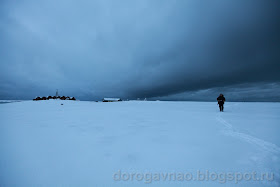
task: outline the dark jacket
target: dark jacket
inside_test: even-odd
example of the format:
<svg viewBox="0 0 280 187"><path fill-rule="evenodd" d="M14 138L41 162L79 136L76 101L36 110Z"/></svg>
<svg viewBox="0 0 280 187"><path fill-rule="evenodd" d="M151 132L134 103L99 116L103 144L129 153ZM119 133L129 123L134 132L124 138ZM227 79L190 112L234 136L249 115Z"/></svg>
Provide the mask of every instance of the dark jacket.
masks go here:
<svg viewBox="0 0 280 187"><path fill-rule="evenodd" d="M224 96L219 96L217 99L219 105L223 105L225 101L226 100Z"/></svg>

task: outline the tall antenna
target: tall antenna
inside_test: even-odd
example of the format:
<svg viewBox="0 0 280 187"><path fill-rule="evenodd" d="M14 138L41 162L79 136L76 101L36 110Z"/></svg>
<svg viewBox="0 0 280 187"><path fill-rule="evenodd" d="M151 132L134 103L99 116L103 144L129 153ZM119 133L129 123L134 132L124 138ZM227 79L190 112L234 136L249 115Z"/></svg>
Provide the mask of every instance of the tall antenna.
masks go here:
<svg viewBox="0 0 280 187"><path fill-rule="evenodd" d="M56 91L56 97L58 97L58 88Z"/></svg>

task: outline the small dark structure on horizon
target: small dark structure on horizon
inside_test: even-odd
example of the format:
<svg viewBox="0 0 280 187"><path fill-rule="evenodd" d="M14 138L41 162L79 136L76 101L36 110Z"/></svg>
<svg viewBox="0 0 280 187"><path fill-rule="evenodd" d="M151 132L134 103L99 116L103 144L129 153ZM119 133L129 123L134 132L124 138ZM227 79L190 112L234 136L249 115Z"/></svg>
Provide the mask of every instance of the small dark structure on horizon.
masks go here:
<svg viewBox="0 0 280 187"><path fill-rule="evenodd" d="M106 102L116 102L123 101L119 98L105 98L101 101Z"/></svg>

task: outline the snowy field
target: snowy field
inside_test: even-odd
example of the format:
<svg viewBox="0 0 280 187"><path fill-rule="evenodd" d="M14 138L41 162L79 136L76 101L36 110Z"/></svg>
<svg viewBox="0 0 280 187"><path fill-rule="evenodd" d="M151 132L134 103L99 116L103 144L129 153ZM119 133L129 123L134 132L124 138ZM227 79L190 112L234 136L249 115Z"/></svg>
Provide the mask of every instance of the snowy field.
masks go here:
<svg viewBox="0 0 280 187"><path fill-rule="evenodd" d="M280 103L225 103L225 113L219 113L217 104L213 102L187 102L133 101L110 103L75 101L28 101L0 104L0 187L61 186L89 186L93 187L114 186L185 186L242 186L246 187L267 186L280 186L279 178L280 168Z"/></svg>

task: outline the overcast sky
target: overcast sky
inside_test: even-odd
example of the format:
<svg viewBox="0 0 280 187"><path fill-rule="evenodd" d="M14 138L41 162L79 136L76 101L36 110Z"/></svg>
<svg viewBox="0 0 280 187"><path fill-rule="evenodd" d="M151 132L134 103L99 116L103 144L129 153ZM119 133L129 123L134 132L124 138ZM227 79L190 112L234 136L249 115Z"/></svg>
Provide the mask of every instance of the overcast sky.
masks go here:
<svg viewBox="0 0 280 187"><path fill-rule="evenodd" d="M0 99L31 99L37 96L55 95L55 90L59 89L60 95L74 96L82 100L96 100L104 97L141 98L172 100L215 100L220 91L224 93L228 100L269 101L280 101L280 0L121 0L50 0L46 1L34 0L24 0L18 1L0 0Z"/></svg>

